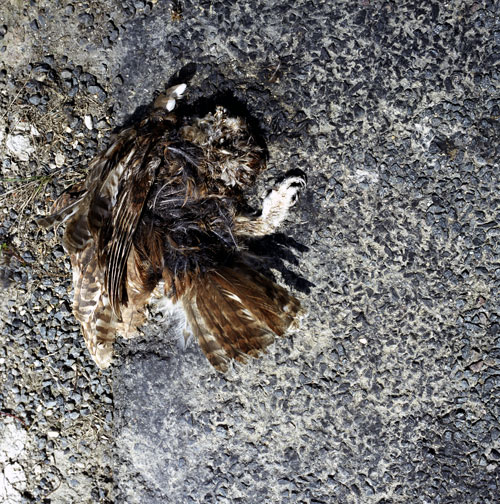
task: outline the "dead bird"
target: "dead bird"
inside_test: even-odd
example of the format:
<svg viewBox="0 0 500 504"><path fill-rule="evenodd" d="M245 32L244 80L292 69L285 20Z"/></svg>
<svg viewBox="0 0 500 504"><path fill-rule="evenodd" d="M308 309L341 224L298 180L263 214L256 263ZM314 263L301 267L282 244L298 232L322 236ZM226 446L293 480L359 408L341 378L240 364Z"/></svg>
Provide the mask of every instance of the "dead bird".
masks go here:
<svg viewBox="0 0 500 504"><path fill-rule="evenodd" d="M219 371L226 371L231 360L245 362L248 356L257 356L296 321L300 312L300 302L286 290L252 268L245 259L244 240L273 233L284 221L299 192L305 185L305 175L289 176L271 189L263 201L262 212L257 216L246 213L244 193L266 167L264 151L257 143L245 119L232 115L221 105L202 117L177 115L173 110L186 89L185 83L170 88L156 99L150 113L138 123L116 134L109 147L91 162L86 180L70 187L56 200L51 214L38 221L43 226L66 223L62 244L70 257L73 273L74 295L73 311L82 326L85 341L92 357L100 368L106 368L111 362L116 334L131 338L145 321L146 307L154 295L183 308L190 329L211 364Z"/></svg>

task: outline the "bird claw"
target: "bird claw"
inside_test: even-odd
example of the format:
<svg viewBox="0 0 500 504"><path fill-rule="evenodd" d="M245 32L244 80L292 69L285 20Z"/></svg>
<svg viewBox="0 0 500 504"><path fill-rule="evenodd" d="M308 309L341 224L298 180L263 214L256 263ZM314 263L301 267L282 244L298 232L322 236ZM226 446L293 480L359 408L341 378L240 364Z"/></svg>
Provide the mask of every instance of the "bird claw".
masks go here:
<svg viewBox="0 0 500 504"><path fill-rule="evenodd" d="M293 206L296 202L298 198L300 191L304 189L307 184L306 179L306 175L299 175L289 176L282 181L278 184L272 189L271 194L275 193L274 194L274 198L278 199L284 202L286 202L288 207Z"/></svg>

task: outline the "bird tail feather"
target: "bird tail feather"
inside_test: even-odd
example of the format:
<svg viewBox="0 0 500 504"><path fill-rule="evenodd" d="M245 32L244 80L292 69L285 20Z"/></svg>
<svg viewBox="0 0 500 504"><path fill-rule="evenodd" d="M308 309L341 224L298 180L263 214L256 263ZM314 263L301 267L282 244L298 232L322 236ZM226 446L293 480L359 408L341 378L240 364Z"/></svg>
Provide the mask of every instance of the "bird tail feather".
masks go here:
<svg viewBox="0 0 500 504"><path fill-rule="evenodd" d="M193 280L190 289L183 298L184 309L193 333L211 364L218 370L224 372L228 369L229 362L233 359L245 363L248 356L256 357L266 349L274 340L276 336L284 336L289 327L295 324L301 311L299 301L285 289L246 265L237 265L218 269L198 276Z"/></svg>

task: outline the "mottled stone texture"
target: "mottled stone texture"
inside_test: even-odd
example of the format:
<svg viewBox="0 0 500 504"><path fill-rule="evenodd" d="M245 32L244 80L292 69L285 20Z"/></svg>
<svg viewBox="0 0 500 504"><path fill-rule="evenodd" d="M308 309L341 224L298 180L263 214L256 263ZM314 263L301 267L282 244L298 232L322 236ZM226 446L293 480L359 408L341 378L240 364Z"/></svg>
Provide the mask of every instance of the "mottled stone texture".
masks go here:
<svg viewBox="0 0 500 504"><path fill-rule="evenodd" d="M355 5L351 2L182 2L182 20L173 23L168 8L157 7L154 16L131 23L121 38L123 86L116 90L125 112L134 108L140 89L154 89L183 64L198 63L191 98L227 90L246 103L267 137L273 172L299 167L308 172L309 186L284 233L303 247L292 252L296 262L282 261L283 279L296 289L310 313L294 340L278 342L268 356L223 378L215 373L195 348L188 353L151 344L141 352L130 351L114 375L118 498L128 502L360 503L375 502L495 502L499 495L498 254L499 199L498 150L498 41L494 3L380 2Z"/></svg>
<svg viewBox="0 0 500 504"><path fill-rule="evenodd" d="M182 351L161 324L150 324L143 338L118 344L115 368L98 378L78 339L67 393L76 393L83 377L92 385L91 409L109 394L99 383L112 380L114 423L112 442L113 491L106 494L110 484L97 469L81 469L81 486L93 490L85 502L263 504L498 503L500 487L499 187L499 6L493 1L374 1L200 1L117 2L109 1L74 7L67 17L75 23L55 24L60 14L28 17L38 22L37 35L52 28L77 37L42 39L46 50L60 56L65 51L78 76L69 72L66 94L87 92L106 105L109 124L120 125L181 69L192 76L186 100L189 105L206 96L240 104L260 127L270 152L270 171L262 176L257 196L281 173L294 167L307 171L308 185L282 234L254 245L256 250L269 255L277 279L296 293L309 312L300 330L290 338L276 342L267 355L224 376L214 372L195 344ZM68 373L55 349L42 361ZM77 502L78 487L52 502ZM79 447L79 458L86 464L93 456ZM16 326L8 322L10 342L15 340ZM68 338L78 338L75 326L67 327ZM54 327L68 323L66 311ZM36 352L28 343L24 356ZM94 113L94 127L103 119Z"/></svg>

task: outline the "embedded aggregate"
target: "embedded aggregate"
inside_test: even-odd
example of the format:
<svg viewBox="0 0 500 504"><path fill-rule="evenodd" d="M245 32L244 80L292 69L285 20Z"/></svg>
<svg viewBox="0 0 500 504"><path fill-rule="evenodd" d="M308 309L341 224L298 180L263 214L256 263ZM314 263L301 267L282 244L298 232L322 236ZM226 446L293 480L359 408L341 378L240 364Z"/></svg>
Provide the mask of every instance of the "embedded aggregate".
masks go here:
<svg viewBox="0 0 500 504"><path fill-rule="evenodd" d="M223 503L496 503L500 492L499 186L499 8L496 2L378 2L158 1L53 2L39 0L17 10L0 7L0 146L2 169L0 192L0 278L5 294L0 302L0 428L20 439L15 450L0 442L0 476L12 502ZM209 97L242 103L268 143L271 164L252 197L255 203L280 173L298 167L308 174L308 185L282 234L253 245L268 256L277 279L295 291L308 311L300 330L275 344L267 355L222 377L211 369L195 344L181 350L156 315L139 340L117 343L116 366L99 373L88 356L71 310L70 264L59 243L60 231L41 232L33 221L66 185L84 175L86 164L106 142L111 131L144 107L179 72L190 80L187 104ZM22 152L7 148L8 135L23 137Z"/></svg>

